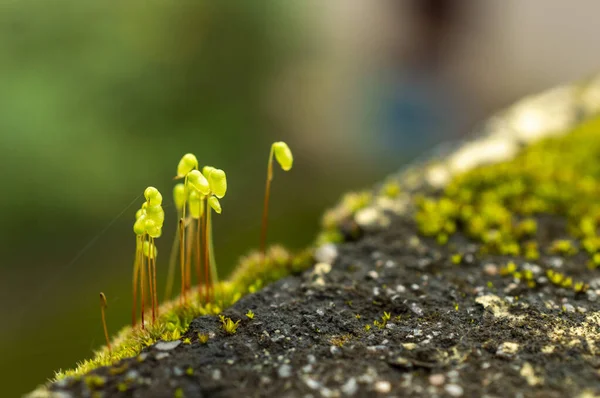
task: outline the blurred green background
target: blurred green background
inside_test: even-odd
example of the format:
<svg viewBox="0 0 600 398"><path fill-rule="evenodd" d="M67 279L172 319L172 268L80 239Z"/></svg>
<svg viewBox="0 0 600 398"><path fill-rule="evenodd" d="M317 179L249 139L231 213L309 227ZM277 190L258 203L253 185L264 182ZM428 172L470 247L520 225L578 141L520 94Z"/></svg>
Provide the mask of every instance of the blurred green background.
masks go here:
<svg viewBox="0 0 600 398"><path fill-rule="evenodd" d="M185 152L195 152L200 162L226 170L230 189L222 202L223 214L214 218L216 253L222 278L228 274L241 256L258 245L266 164L271 142L284 139L294 151L294 169L287 173L276 170L270 206L269 240L297 249L310 244L318 229L320 216L345 191L369 186L439 142L458 138L492 111L522 96L597 71L600 66L597 17L600 5L596 0L579 0L577 8L561 0L482 2L475 0L252 0L109 1L91 0L0 0L0 265L0 371L3 397L19 396L47 380L58 368L71 368L103 343L98 294L102 290L108 295L108 327L111 334L129 322L131 271L135 239L131 226L145 186L154 185L170 199L177 162ZM166 261L175 227L174 211L167 198L164 234L159 241L159 294L164 288Z"/></svg>
<svg viewBox="0 0 600 398"><path fill-rule="evenodd" d="M374 180L374 167L346 174L343 161L322 161L268 112L268 98L275 76L301 52L310 51L297 24L299 10L273 2L229 2L185 1L175 5L160 1L138 2L47 1L16 1L2 5L0 20L2 54L0 80L1 180L0 211L2 215L0 366L3 396L17 396L53 376L53 370L72 367L103 343L97 292L104 291L109 299L108 326L112 334L129 321L131 269L135 239L131 229L133 218L143 199L139 197L105 232L101 232L149 185L156 186L170 199L176 165L182 154L194 151L201 163L223 168L228 174L229 192L222 202L224 213L215 220L215 241L221 276L227 275L239 257L258 244L267 157L271 141L285 139L294 151L296 164L290 174L276 173L271 200L270 239L298 249L312 242L322 210L333 203L343 190ZM159 262L160 292L164 291L166 259L176 223L170 201L165 199L167 219L163 237L157 242L164 258Z"/></svg>

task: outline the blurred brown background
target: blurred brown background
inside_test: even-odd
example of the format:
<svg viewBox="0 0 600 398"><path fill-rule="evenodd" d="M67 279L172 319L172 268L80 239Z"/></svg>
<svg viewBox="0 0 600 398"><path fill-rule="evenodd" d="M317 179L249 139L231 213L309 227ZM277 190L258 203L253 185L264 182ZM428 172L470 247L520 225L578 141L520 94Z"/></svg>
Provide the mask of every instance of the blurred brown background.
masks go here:
<svg viewBox="0 0 600 398"><path fill-rule="evenodd" d="M154 185L170 198L176 164L183 152L193 151L201 162L225 169L230 188L223 202L224 213L215 219L216 251L222 277L232 269L238 257L257 245L266 163L270 142L285 139L295 153L295 165L290 174L276 173L271 200L270 239L296 249L310 243L317 230L321 212L347 190L370 185L438 143L458 137L496 109L524 95L598 71L600 64L598 12L600 4L593 0L515 0L494 2L444 0L403 1L339 0L317 1L153 1L0 0L0 250L0 373L4 382L2 396L15 396L29 390L53 375L53 369L74 367L76 361L87 358L103 341L97 294L102 290L109 296L108 325L112 333L129 321L131 267L134 245L131 223L142 198L117 217L147 185ZM164 283L166 260L175 223L168 207L164 237L158 241L160 276Z"/></svg>

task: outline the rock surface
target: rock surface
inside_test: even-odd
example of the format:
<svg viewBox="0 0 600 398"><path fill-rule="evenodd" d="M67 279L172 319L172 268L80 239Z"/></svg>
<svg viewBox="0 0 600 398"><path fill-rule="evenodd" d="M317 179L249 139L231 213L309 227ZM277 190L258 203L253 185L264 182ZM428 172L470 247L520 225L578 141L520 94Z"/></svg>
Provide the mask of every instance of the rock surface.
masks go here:
<svg viewBox="0 0 600 398"><path fill-rule="evenodd" d="M125 360L114 366L97 369L81 379L68 378L51 385L49 390L61 397L91 396L156 397L324 397L416 396L462 397L487 396L535 397L598 396L600 389L600 273L588 279L586 292L551 285L541 268L576 269L584 264L581 257L543 254L535 261L527 262L519 256L482 253L479 243L458 231L447 245L421 235L408 198L388 201L381 198L349 220L353 232L344 243L317 248L315 266L302 274L286 278L240 300L222 313L240 323L235 334L226 334L217 317L205 316L195 319L182 339L189 338L189 343L158 343L145 349L141 356ZM598 110L600 95L576 104L564 88L524 107L530 111L547 110L534 124L531 114L525 126L501 130L511 120L522 120L517 108L506 113L513 116L491 122L479 138L462 145L438 161L421 165L397 176L409 196L444 186L454 174L514 156L524 144L573 124L583 109L590 114ZM561 216L537 216L540 246L549 245L560 235L556 226ZM516 259L530 273L535 289L501 271L510 259ZM209 337L205 343L199 342L199 335ZM250 310L255 314L251 320L245 314Z"/></svg>

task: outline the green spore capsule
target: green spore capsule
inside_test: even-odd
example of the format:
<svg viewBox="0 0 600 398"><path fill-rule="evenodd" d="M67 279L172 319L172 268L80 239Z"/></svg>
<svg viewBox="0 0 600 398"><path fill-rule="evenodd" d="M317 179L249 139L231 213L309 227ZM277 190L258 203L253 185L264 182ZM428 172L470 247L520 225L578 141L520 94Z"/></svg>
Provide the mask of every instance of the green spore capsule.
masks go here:
<svg viewBox="0 0 600 398"><path fill-rule="evenodd" d="M192 153L188 153L183 156L179 162L177 169L177 174L176 178L183 178L191 171L198 168L198 162L196 157Z"/></svg>
<svg viewBox="0 0 600 398"><path fill-rule="evenodd" d="M214 168L208 166L203 169L205 177L208 179L211 192L219 199L224 197L226 193L227 189L227 184L226 175L223 170ZM206 171L209 171L207 176Z"/></svg>
<svg viewBox="0 0 600 398"><path fill-rule="evenodd" d="M144 195L149 205L161 205L162 203L162 196L158 190L154 187L149 186L144 192Z"/></svg>
<svg viewBox="0 0 600 398"><path fill-rule="evenodd" d="M186 191L185 186L183 183L180 183L176 184L173 190L173 194L174 202L175 206L178 211L182 211L184 204L185 206L186 196Z"/></svg>
<svg viewBox="0 0 600 398"><path fill-rule="evenodd" d="M221 214L222 209L219 201L216 196L212 196L208 199L208 203L209 205L216 213Z"/></svg>
<svg viewBox="0 0 600 398"><path fill-rule="evenodd" d="M133 226L133 230L136 235L141 236L145 233L146 229L146 217L145 215L141 215L141 216L137 218Z"/></svg>
<svg viewBox="0 0 600 398"><path fill-rule="evenodd" d="M151 205L146 208L146 215L147 219L153 220L157 225L157 226L162 227L164 220L165 215L162 206L158 205Z"/></svg>
<svg viewBox="0 0 600 398"><path fill-rule="evenodd" d="M280 141L273 143L272 147L277 161L281 167L284 171L288 171L292 168L293 162L293 156L291 150L285 142Z"/></svg>
<svg viewBox="0 0 600 398"><path fill-rule="evenodd" d="M208 181L205 177L200 171L196 170L191 170L187 175L187 183L192 187L203 195L208 195L210 192L210 186Z"/></svg>
<svg viewBox="0 0 600 398"><path fill-rule="evenodd" d="M155 245L147 241L146 240L143 244L142 250L145 257L154 259L158 256L158 251Z"/></svg>
<svg viewBox="0 0 600 398"><path fill-rule="evenodd" d="M194 190L190 192L188 200L188 205L191 217L196 220L200 218L203 214L204 206L203 201L197 191Z"/></svg>

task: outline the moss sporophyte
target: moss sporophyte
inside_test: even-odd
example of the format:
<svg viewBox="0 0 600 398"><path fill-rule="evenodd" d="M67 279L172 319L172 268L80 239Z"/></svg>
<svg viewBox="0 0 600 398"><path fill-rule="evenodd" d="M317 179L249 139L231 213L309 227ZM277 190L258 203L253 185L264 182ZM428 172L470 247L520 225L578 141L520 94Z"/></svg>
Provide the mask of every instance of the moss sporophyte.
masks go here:
<svg viewBox="0 0 600 398"><path fill-rule="evenodd" d="M264 256L266 248L267 225L268 221L268 212L270 193L270 185L273 178L273 156L277 161L283 170L288 171L292 168L293 162L293 154L285 142L276 142L272 144L268 160L266 184L262 222L260 242L259 250Z"/></svg>
<svg viewBox="0 0 600 398"><path fill-rule="evenodd" d="M160 340L179 340L193 319L201 315L216 315L248 293L255 292L266 285L294 272L300 272L308 267L312 260L312 252L309 248L294 257L281 247L276 246L253 253L242 259L228 281L218 282L212 230L212 212L221 213L222 209L220 201L227 193L227 178L223 170L210 166L200 167L195 155L188 153L183 156L179 162L175 179L180 180L173 189L173 198L179 224L173 242L165 291L165 299L171 299L178 256L181 281L179 300L167 301L159 307L156 266L158 254L155 239L161 237L165 216L162 206L163 196L155 187L149 187L144 190L144 202L136 213L133 228L136 238L132 283L132 312L131 327L123 328L111 342L108 338L105 315L106 305L105 296L101 293L101 314L107 345L98 351L93 359L79 363L77 369L56 374L57 379L70 375L81 375L99 366L110 365L122 359L138 355L144 346L149 346ZM290 150L284 142L278 142L272 145L269 165L274 155L284 170L290 170L293 160ZM239 322L223 317L221 321L224 332L231 334L236 332ZM207 343L209 335L201 332L198 337L199 343ZM192 273L196 274L197 289L192 289ZM272 180L272 166L269 166L268 181ZM255 316L251 310L246 315L250 320ZM265 223L261 233L267 232ZM146 321L149 314L153 322ZM140 321L138 328L138 310Z"/></svg>

